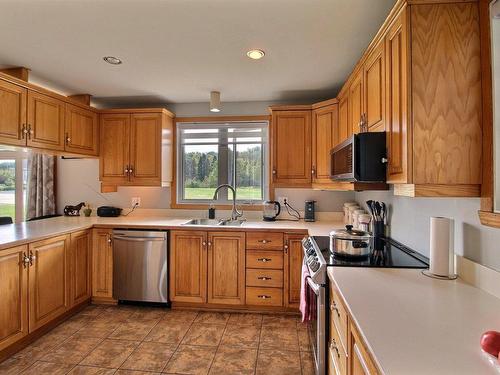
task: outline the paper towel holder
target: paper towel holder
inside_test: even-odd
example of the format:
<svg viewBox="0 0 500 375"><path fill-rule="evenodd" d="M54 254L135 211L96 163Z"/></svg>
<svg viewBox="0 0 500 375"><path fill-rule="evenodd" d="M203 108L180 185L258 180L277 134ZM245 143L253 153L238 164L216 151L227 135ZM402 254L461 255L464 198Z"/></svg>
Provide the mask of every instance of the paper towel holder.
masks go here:
<svg viewBox="0 0 500 375"><path fill-rule="evenodd" d="M430 271L426 269L421 271L422 274L428 277L443 280L454 280L458 278L458 274L454 274L446 276L439 275L431 273Z"/></svg>

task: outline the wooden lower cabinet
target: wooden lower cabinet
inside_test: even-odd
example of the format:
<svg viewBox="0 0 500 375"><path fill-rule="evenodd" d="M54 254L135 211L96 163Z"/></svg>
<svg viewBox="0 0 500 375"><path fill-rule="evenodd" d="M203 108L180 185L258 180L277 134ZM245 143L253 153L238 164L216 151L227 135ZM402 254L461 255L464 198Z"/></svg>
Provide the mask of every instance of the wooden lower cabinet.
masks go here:
<svg viewBox="0 0 500 375"><path fill-rule="evenodd" d="M113 302L113 297L112 293L113 285L113 258L112 235L112 229L92 229L92 298L94 301L107 302Z"/></svg>
<svg viewBox="0 0 500 375"><path fill-rule="evenodd" d="M285 292L284 302L286 307L293 308L298 308L300 300L301 274L303 258L302 240L306 234L285 234L285 284L284 288Z"/></svg>
<svg viewBox="0 0 500 375"><path fill-rule="evenodd" d="M350 338L349 375L374 375L379 373L366 349L366 346L360 337L359 333L354 325L351 320L350 327Z"/></svg>
<svg viewBox="0 0 500 375"><path fill-rule="evenodd" d="M0 290L0 329L0 350L12 344L28 334L28 265L24 262L28 252L28 247L26 245L0 251L0 273L1 277Z"/></svg>
<svg viewBox="0 0 500 375"><path fill-rule="evenodd" d="M70 300L70 305L73 306L90 299L92 293L91 290L91 233L88 229L83 231L75 232L70 234Z"/></svg>
<svg viewBox="0 0 500 375"><path fill-rule="evenodd" d="M69 307L69 295L70 291L69 284L69 235L65 235L29 244L29 255L31 260L31 264L29 270L29 328L30 332L44 325L65 312Z"/></svg>

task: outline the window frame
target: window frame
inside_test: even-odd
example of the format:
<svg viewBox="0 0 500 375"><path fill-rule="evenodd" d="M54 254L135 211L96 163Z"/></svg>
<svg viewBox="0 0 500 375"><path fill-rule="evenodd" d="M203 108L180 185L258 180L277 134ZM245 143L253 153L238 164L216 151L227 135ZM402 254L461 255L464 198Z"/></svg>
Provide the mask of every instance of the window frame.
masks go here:
<svg viewBox="0 0 500 375"><path fill-rule="evenodd" d="M208 117L180 117L175 119L174 124L174 158L173 163L174 167L173 180L171 188L171 208L188 209L205 209L210 205L220 209L228 209L232 206L232 201L224 200L213 201L208 199L194 199L184 200L179 194L183 189L182 158L180 154L180 141L178 138L178 124L185 123L200 123L204 124L217 123L249 123L253 122L258 123L266 123L267 133L265 142L262 143L264 159L262 164L263 168L262 174L263 194L263 199L258 201L241 200L237 200L238 206L242 206L247 210L260 210L264 201L269 199L271 190L270 168L271 152L270 140L271 132L271 120L270 116L212 116Z"/></svg>
<svg viewBox="0 0 500 375"><path fill-rule="evenodd" d="M7 148L0 148L0 160L15 160L15 218L14 223L20 223L26 221L25 212L25 189L23 189L23 182L24 176L23 165L25 161L27 161L29 154L30 153L24 150L19 150ZM21 189L18 189L19 185Z"/></svg>

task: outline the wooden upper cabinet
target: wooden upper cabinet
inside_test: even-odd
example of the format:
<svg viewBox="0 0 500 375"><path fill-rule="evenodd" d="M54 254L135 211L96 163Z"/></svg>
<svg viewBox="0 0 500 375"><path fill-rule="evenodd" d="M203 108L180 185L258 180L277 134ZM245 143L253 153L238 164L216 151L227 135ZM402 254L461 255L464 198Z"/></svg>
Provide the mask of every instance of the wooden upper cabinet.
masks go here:
<svg viewBox="0 0 500 375"><path fill-rule="evenodd" d="M33 91L28 90L28 95L27 114L28 122L27 146L42 148L50 150L63 151L65 146L64 135L65 102L50 96Z"/></svg>
<svg viewBox="0 0 500 375"><path fill-rule="evenodd" d="M5 144L9 145L22 146L26 145L26 135L23 131L26 127L26 111L27 91L26 89L8 82L0 80L0 144Z"/></svg>
<svg viewBox="0 0 500 375"><path fill-rule="evenodd" d="M207 233L203 231L170 231L170 296L172 301L179 302L205 303L207 300Z"/></svg>
<svg viewBox="0 0 500 375"><path fill-rule="evenodd" d="M338 140L337 144L347 139L352 133L352 128L350 128L349 113L349 97L347 92L341 97L339 97L339 111Z"/></svg>
<svg viewBox="0 0 500 375"><path fill-rule="evenodd" d="M161 182L162 152L161 148L162 134L162 114L147 113L143 114L131 114L130 139L130 181L146 185L151 184L159 185Z"/></svg>
<svg viewBox="0 0 500 375"><path fill-rule="evenodd" d="M102 114L100 120L100 180L118 184L125 183L129 180L129 175L128 171L130 156L130 114Z"/></svg>
<svg viewBox="0 0 500 375"><path fill-rule="evenodd" d="M312 180L313 183L330 183L330 151L338 142L339 136L338 115L338 104L331 104L331 105L313 110L312 137L312 169L313 173Z"/></svg>
<svg viewBox="0 0 500 375"><path fill-rule="evenodd" d="M66 104L65 127L65 150L76 153L88 155L97 155L99 150L98 147L98 139L99 135L98 126L98 115L93 111L89 110L70 104Z"/></svg>
<svg viewBox="0 0 500 375"><path fill-rule="evenodd" d="M305 235L289 234L285 234L285 290L287 294L285 297L285 307L298 308L300 300L301 278L301 273L303 258L302 240Z"/></svg>
<svg viewBox="0 0 500 375"><path fill-rule="evenodd" d="M70 297L70 305L72 306L90 299L91 295L91 237L89 229L82 231L71 233L70 238L70 286L71 290Z"/></svg>
<svg viewBox="0 0 500 375"><path fill-rule="evenodd" d="M364 67L364 120L367 126L370 131L385 131L385 125L385 45L383 39L374 49L367 58Z"/></svg>
<svg viewBox="0 0 500 375"><path fill-rule="evenodd" d="M307 185L311 183L311 166L312 158L311 145L312 131L310 110L290 110L283 111L279 110L275 111L273 109L272 116L273 161L272 175L273 173L273 183L277 185L281 184L289 186L294 186Z"/></svg>
<svg viewBox="0 0 500 375"><path fill-rule="evenodd" d="M363 109L363 70L359 70L354 77L350 86L349 91L349 116L350 126L353 134L357 134L361 131L360 126L362 121Z"/></svg>
<svg viewBox="0 0 500 375"><path fill-rule="evenodd" d="M397 18L386 34L385 41L386 65L386 98L387 116L386 120L387 142L388 159L387 182L392 183L411 183L408 143L408 68L408 11L406 7Z"/></svg>
<svg viewBox="0 0 500 375"><path fill-rule="evenodd" d="M29 328L30 332L44 325L64 313L69 307L69 263L68 248L69 236L61 236L29 244L29 252L32 257L32 265L29 270Z"/></svg>
<svg viewBox="0 0 500 375"><path fill-rule="evenodd" d="M113 259L112 234L112 230L108 229L92 229L92 295L93 299L103 300L112 300L113 276ZM83 267L82 263L79 265Z"/></svg>
<svg viewBox="0 0 500 375"><path fill-rule="evenodd" d="M0 299L2 303L0 307L0 351L28 334L28 266L24 262L26 256L28 252L27 246L20 246L0 251L0 273L1 277L0 290Z"/></svg>
<svg viewBox="0 0 500 375"><path fill-rule="evenodd" d="M209 232L208 237L208 303L218 304L245 305L245 232Z"/></svg>

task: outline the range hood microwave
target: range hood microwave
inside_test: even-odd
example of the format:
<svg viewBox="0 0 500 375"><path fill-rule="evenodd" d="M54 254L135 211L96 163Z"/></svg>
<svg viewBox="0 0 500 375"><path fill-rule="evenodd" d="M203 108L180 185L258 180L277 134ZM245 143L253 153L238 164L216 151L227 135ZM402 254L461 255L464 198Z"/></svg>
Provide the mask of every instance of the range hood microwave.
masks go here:
<svg viewBox="0 0 500 375"><path fill-rule="evenodd" d="M350 182L381 183L386 181L386 168L387 164L386 151L386 132L373 132L371 133L364 133L354 134L331 150L330 155L330 171L331 179L335 181Z"/></svg>

